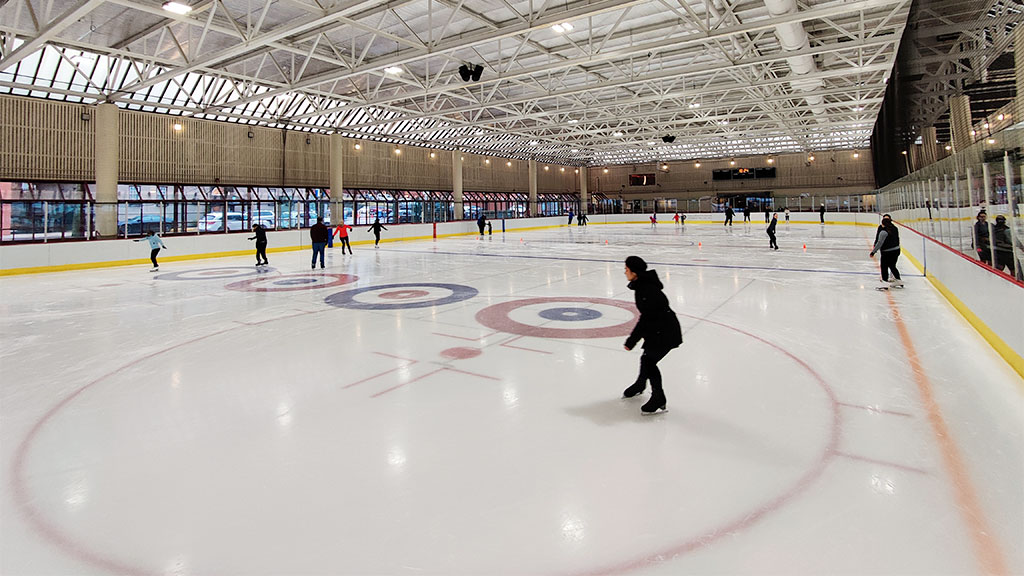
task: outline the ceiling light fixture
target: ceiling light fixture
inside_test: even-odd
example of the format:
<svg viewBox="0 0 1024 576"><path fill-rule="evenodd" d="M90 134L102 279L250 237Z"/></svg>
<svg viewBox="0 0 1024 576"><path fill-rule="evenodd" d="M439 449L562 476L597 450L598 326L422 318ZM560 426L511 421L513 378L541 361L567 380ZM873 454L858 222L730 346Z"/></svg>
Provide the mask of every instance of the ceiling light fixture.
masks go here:
<svg viewBox="0 0 1024 576"><path fill-rule="evenodd" d="M946 145L945 148L946 151L951 151L952 148L951 145Z"/></svg>
<svg viewBox="0 0 1024 576"><path fill-rule="evenodd" d="M167 11L180 15L184 15L189 13L192 11L192 7L185 3L174 1L167 1L163 3L162 8Z"/></svg>
<svg viewBox="0 0 1024 576"><path fill-rule="evenodd" d="M996 140L993 138L988 138L987 141L987 143L991 145L996 143Z"/></svg>
<svg viewBox="0 0 1024 576"><path fill-rule="evenodd" d="M384 69L385 74L397 75L401 74L403 70L397 66L389 66Z"/></svg>
<svg viewBox="0 0 1024 576"><path fill-rule="evenodd" d="M619 137L623 136L623 133L620 131L616 131L611 134L615 137Z"/></svg>
<svg viewBox="0 0 1024 576"><path fill-rule="evenodd" d="M1005 115L1001 113L997 116L997 120L1001 121L1004 120L1005 116Z"/></svg>
<svg viewBox="0 0 1024 576"><path fill-rule="evenodd" d="M551 26L552 30L559 34L569 32L573 30L574 26L566 21L561 23L557 23Z"/></svg>
<svg viewBox="0 0 1024 576"><path fill-rule="evenodd" d="M579 120L575 119L570 119L566 122L569 124L575 124L579 122Z"/></svg>

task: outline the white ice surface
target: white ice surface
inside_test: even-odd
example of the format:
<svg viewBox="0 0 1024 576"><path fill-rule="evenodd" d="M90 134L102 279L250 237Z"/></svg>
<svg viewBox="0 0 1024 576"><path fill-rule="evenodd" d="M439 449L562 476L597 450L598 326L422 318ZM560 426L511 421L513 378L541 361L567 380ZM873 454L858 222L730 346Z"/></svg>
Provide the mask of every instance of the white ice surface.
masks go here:
<svg viewBox="0 0 1024 576"><path fill-rule="evenodd" d="M905 259L905 290L878 292L877 262L868 258L871 228L779 224L779 252L768 251L762 225L661 226L655 231L636 225L577 227L356 248L354 257L330 251L326 273L358 275L355 284L282 292L241 292L224 286L259 277L263 287L303 286L275 281L325 277L308 269L308 252L271 253L272 269L256 276L248 257L163 264L160 275L185 273L186 281L157 277L142 266L3 278L0 282L0 574L457 574L461 575L690 574L979 574L995 554L1011 574L1024 574L1024 383ZM620 264L630 253L642 256L659 272L685 332L685 343L662 362L669 413L642 418L639 399L619 399L636 374L639 352L622 350L623 336L587 339L521 337L480 325L475 315L488 306L528 298L601 298L632 302ZM440 306L391 311L338 308L324 302L331 293L394 283L458 283L480 291L474 298ZM515 309L511 320L551 328L599 328L631 321L631 313L610 305L551 302ZM555 307L588 308L602 317L580 321L544 320L537 313ZM429 287L404 299L362 294L358 302L410 303L449 294ZM902 317L924 373L915 377L895 315ZM935 412L948 429L961 475L951 468L947 446L936 438ZM962 490L974 495L982 524L969 523ZM452 360L441 353L456 347L480 350L476 357ZM199 273L230 267L235 279ZM931 413L920 385L922 380L937 403Z"/></svg>

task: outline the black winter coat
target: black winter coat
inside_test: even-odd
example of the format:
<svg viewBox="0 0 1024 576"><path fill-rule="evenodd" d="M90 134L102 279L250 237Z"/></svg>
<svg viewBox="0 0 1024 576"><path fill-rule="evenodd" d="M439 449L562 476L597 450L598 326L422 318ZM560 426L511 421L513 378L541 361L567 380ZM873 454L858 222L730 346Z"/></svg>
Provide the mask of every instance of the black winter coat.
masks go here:
<svg viewBox="0 0 1024 576"><path fill-rule="evenodd" d="M637 279L629 283L628 287L635 292L635 302L641 316L625 344L631 350L642 338L644 341L643 348L664 349L672 349L680 346L683 341L680 324L663 291L663 286L655 270L648 270L639 274Z"/></svg>

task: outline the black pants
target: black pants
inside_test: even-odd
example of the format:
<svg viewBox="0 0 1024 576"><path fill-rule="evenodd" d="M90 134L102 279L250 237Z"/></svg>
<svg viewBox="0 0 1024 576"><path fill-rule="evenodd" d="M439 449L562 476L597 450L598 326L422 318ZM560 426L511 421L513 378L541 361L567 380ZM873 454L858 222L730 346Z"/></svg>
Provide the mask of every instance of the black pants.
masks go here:
<svg viewBox="0 0 1024 576"><path fill-rule="evenodd" d="M996 250L995 253L995 263L994 268L1001 271L1005 266L1008 270L1008 274L1011 276L1015 276L1015 271L1013 253L1012 251Z"/></svg>
<svg viewBox="0 0 1024 576"><path fill-rule="evenodd" d="M352 250L350 245L349 236L345 236L339 238L341 245L343 254L345 253L345 249L347 246L349 254L352 254Z"/></svg>
<svg viewBox="0 0 1024 576"><path fill-rule="evenodd" d="M984 263L991 265L991 253L990 249L986 247L986 248L978 250L979 260Z"/></svg>
<svg viewBox="0 0 1024 576"><path fill-rule="evenodd" d="M479 224L478 223L479 235L483 236L484 234L485 228L485 224L481 224L483 223Z"/></svg>
<svg viewBox="0 0 1024 576"><path fill-rule="evenodd" d="M257 264L261 264L261 257L262 259L262 263L266 264L267 262L266 252L267 242L256 242L256 256Z"/></svg>
<svg viewBox="0 0 1024 576"><path fill-rule="evenodd" d="M896 264L899 258L901 252L898 250L893 250L891 251L884 251L880 253L881 257L881 276L883 281L888 281L889 277L889 271L891 270L894 278L898 281L901 277L900 274L896 267Z"/></svg>
<svg viewBox="0 0 1024 576"><path fill-rule="evenodd" d="M644 383L649 380L651 385L653 394L664 396L661 373L656 364L666 356L670 349L656 348L645 348L640 359L640 369L637 381L639 383Z"/></svg>
<svg viewBox="0 0 1024 576"><path fill-rule="evenodd" d="M374 233L375 237L375 246L379 244L380 239L380 235L379 231Z"/></svg>
<svg viewBox="0 0 1024 576"><path fill-rule="evenodd" d="M156 248L151 250L151 260L154 267L154 268L158 267L157 259L157 255L160 251L160 248Z"/></svg>
<svg viewBox="0 0 1024 576"><path fill-rule="evenodd" d="M775 233L771 231L767 232L767 233L770 239L770 248L778 249L778 247Z"/></svg>
<svg viewBox="0 0 1024 576"><path fill-rule="evenodd" d="M732 217L727 215L725 220L725 224L723 225L730 225L731 227L732 221Z"/></svg>

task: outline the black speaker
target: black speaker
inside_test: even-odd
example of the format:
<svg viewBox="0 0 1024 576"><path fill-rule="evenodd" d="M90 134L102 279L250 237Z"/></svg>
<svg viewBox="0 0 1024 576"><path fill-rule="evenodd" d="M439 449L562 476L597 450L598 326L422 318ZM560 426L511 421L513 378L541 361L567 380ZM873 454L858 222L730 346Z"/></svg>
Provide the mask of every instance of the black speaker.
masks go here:
<svg viewBox="0 0 1024 576"><path fill-rule="evenodd" d="M667 135L662 137L663 142L666 143L672 143L675 141L676 137L671 135Z"/></svg>
<svg viewBox="0 0 1024 576"><path fill-rule="evenodd" d="M479 81L484 68L482 65L478 64L473 68L471 77L473 81Z"/></svg>
<svg viewBox="0 0 1024 576"><path fill-rule="evenodd" d="M460 76L463 81L469 81L471 77L472 73L469 67L464 64L459 67L458 71Z"/></svg>

